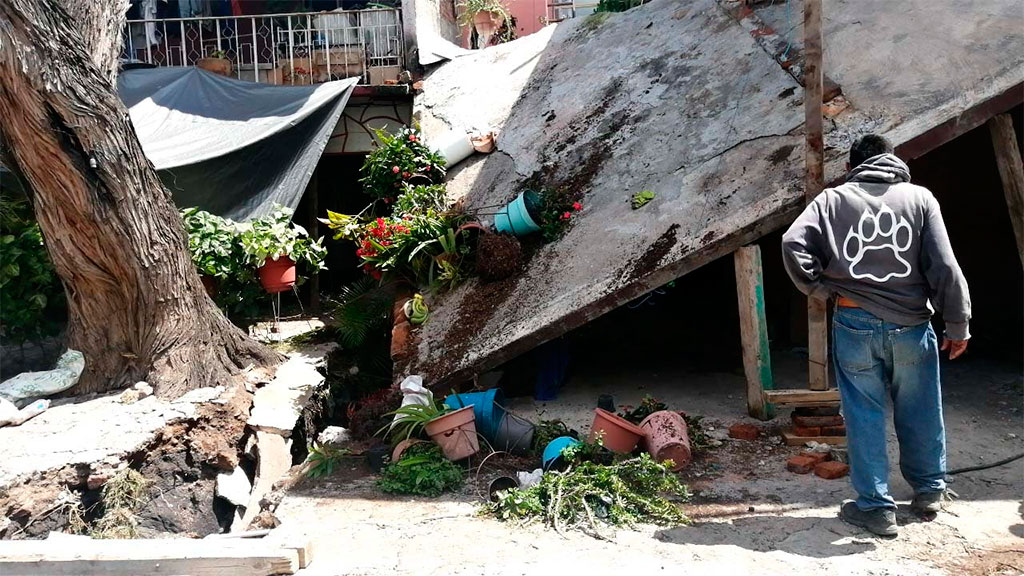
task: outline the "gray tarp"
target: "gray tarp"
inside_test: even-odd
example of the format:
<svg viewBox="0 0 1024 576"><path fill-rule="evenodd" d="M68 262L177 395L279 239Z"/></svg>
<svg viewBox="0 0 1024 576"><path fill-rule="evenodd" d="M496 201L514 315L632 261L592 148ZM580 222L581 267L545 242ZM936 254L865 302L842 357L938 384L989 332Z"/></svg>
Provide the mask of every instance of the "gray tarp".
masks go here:
<svg viewBox="0 0 1024 576"><path fill-rule="evenodd" d="M144 151L180 207L196 206L222 216L242 221L267 214L274 202L295 209L358 80L354 78L310 86L270 86L223 77L194 68L159 68L126 70L119 75L118 87Z"/></svg>

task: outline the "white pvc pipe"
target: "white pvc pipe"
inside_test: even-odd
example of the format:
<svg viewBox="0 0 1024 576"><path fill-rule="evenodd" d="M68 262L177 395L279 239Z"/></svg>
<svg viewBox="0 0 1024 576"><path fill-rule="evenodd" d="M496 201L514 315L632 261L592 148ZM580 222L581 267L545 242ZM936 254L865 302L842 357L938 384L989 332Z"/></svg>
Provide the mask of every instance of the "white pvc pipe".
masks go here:
<svg viewBox="0 0 1024 576"><path fill-rule="evenodd" d="M469 136L465 131L459 130L450 130L442 135L433 142L437 143L432 146L436 152L442 155L446 162L446 167L450 168L472 155L475 150Z"/></svg>

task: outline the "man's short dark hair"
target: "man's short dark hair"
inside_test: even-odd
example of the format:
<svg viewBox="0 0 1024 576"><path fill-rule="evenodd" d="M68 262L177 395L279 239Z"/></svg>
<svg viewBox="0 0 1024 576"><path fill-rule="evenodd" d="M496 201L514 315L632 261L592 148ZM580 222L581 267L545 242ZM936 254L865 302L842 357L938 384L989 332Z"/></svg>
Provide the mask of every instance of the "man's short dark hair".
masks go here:
<svg viewBox="0 0 1024 576"><path fill-rule="evenodd" d="M894 149L893 145L885 138L876 134L866 134L858 139L853 145L850 151L849 162L851 168L857 167L868 159L881 154L893 153Z"/></svg>

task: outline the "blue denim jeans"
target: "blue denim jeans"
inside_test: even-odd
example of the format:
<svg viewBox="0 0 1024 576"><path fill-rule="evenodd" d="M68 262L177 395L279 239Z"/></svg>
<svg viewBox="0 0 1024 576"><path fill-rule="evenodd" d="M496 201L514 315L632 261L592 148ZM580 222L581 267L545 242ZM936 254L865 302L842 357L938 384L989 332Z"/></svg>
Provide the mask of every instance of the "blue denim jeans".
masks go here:
<svg viewBox="0 0 1024 576"><path fill-rule="evenodd" d="M946 451L940 389L938 345L935 333L929 322L909 327L886 322L861 309L837 307L833 324L833 348L835 369L847 431L852 484L858 495L857 504L863 510L896 507L888 486L889 467L886 446L886 396L892 400L894 422L899 444L901 473L917 494L945 490Z"/></svg>

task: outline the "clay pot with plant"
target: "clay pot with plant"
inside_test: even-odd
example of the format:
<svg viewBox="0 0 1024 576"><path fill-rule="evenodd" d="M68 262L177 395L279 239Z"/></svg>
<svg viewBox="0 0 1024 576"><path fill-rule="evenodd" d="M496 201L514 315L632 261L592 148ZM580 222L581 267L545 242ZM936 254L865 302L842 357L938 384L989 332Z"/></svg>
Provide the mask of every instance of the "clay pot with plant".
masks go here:
<svg viewBox="0 0 1024 576"><path fill-rule="evenodd" d="M476 431L474 411L472 406L452 411L446 404L439 404L431 400L429 404L412 404L400 407L392 413L396 418L393 422L382 428L378 433L387 433L392 440L398 442L425 435L440 446L446 458L453 461L461 460L477 453L480 449Z"/></svg>
<svg viewBox="0 0 1024 576"><path fill-rule="evenodd" d="M485 47L490 44L491 38L511 20L511 16L506 6L499 0L463 0L457 4L460 9L459 23L464 26L471 26L476 30L479 37L478 47ZM499 41L506 41L512 38L499 38Z"/></svg>
<svg viewBox="0 0 1024 576"><path fill-rule="evenodd" d="M212 52L207 56L196 61L196 66L201 69L205 70L212 73L228 77L232 76L233 72L232 62L228 59L225 51L221 50Z"/></svg>
<svg viewBox="0 0 1024 576"><path fill-rule="evenodd" d="M312 240L304 228L291 222L292 210L275 204L273 212L269 215L246 224L241 225L241 242L247 258L251 264L257 267L261 284L268 293L274 294L286 291L297 283L296 264L302 263L316 271L324 268L323 263L326 251L322 244L322 239Z"/></svg>

